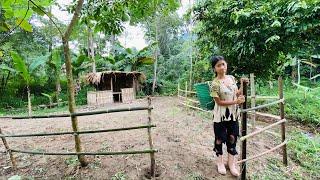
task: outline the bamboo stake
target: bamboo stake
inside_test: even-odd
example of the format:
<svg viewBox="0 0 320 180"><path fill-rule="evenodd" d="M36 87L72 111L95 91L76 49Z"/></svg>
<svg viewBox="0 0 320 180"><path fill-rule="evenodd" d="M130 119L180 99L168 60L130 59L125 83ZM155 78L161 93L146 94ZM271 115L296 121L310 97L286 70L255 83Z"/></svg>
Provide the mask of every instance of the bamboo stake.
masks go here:
<svg viewBox="0 0 320 180"><path fill-rule="evenodd" d="M188 84L186 80L185 85L185 96L187 99L188 88Z"/></svg>
<svg viewBox="0 0 320 180"><path fill-rule="evenodd" d="M283 92L283 81L281 75L278 80L279 88L279 100L284 99ZM282 146L283 156L283 164L286 166L288 166L287 155L286 145L284 145ZM281 125L282 142L285 142L286 141L285 132L286 132L285 127L285 123L284 121ZM285 118L284 111L284 102L280 102L279 104L280 108L280 118L283 119Z"/></svg>
<svg viewBox="0 0 320 180"><path fill-rule="evenodd" d="M6 153L8 153L12 164L13 170L16 170L17 168L16 162L14 157L13 156L12 150L10 148L5 138L6 137L1 137L1 138L6 150ZM2 135L2 131L0 127L0 135Z"/></svg>
<svg viewBox="0 0 320 180"><path fill-rule="evenodd" d="M300 58L298 61L298 85L300 85Z"/></svg>
<svg viewBox="0 0 320 180"><path fill-rule="evenodd" d="M178 83L178 87L177 94L179 98L180 95L180 83Z"/></svg>
<svg viewBox="0 0 320 180"><path fill-rule="evenodd" d="M241 132L241 136L245 136L247 132L247 112L245 111L243 112L242 113L242 122L241 127L242 125ZM243 109L246 109L247 107L247 82L243 82L243 94L245 98L245 102L243 104ZM241 180L246 180L246 164L244 161L241 165L242 172L241 175ZM242 150L241 152L242 160L245 159L246 159L246 140L242 141Z"/></svg>
<svg viewBox="0 0 320 180"><path fill-rule="evenodd" d="M155 153L153 152L150 153L151 164L150 171L151 177L155 177ZM149 95L148 98L148 108L149 106L148 111L148 125L152 126L151 125L152 120L151 115L151 99ZM153 149L153 143L151 135L151 129L149 126L148 131L148 137L150 149Z"/></svg>
<svg viewBox="0 0 320 180"><path fill-rule="evenodd" d="M252 72L250 75L250 80L251 96L251 106L253 109L256 105L256 99L255 86L254 75ZM255 128L256 120L256 112L254 109L253 114L253 119L252 124L253 128Z"/></svg>
<svg viewBox="0 0 320 180"><path fill-rule="evenodd" d="M237 164L242 163L244 163L250 160L252 160L262 156L275 150L286 145L287 142L285 142L287 141L283 142L275 147L266 151L262 153L246 159L243 159L239 161L237 161Z"/></svg>

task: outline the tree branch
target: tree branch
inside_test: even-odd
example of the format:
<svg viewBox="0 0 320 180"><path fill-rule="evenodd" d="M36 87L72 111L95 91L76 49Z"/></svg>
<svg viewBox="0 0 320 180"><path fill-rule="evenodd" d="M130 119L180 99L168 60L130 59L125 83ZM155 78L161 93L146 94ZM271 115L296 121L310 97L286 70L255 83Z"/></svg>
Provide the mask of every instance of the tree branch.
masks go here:
<svg viewBox="0 0 320 180"><path fill-rule="evenodd" d="M40 7L32 0L28 0L28 4L30 2L35 6L46 15L53 24L54 24L58 31L61 36L62 37L63 37L63 33L62 32L55 22L51 17L51 16L48 15L47 12L46 12Z"/></svg>
<svg viewBox="0 0 320 180"><path fill-rule="evenodd" d="M84 0L79 0L74 13L70 23L63 37L64 40L70 39L69 38L72 31L72 29L77 21L79 17L80 11L81 11Z"/></svg>
<svg viewBox="0 0 320 180"><path fill-rule="evenodd" d="M10 30L11 31L7 33L0 41L2 44L2 41L8 37L17 27L19 27L26 17L30 7L30 4L28 0L28 5L27 10L23 18L18 25L14 27L14 28Z"/></svg>

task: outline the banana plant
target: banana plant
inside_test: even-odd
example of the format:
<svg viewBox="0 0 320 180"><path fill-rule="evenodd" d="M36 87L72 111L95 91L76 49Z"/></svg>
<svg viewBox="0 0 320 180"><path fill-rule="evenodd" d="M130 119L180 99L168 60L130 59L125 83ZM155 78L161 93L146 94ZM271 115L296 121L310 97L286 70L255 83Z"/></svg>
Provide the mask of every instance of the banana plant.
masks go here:
<svg viewBox="0 0 320 180"><path fill-rule="evenodd" d="M31 95L30 90L31 74L41 65L45 63L46 63L47 59L48 59L47 56L41 56L33 60L29 67L28 65L27 67L26 60L21 57L17 52L13 51L10 52L13 61L14 67L15 70L18 75L26 82L28 98L28 113L30 117L32 114Z"/></svg>
<svg viewBox="0 0 320 180"><path fill-rule="evenodd" d="M61 74L61 70L64 59L63 56L63 52L58 48L53 50L52 49L51 55L51 59L49 59L48 63L50 67L54 70L55 77L56 95L56 101L58 104L59 106L59 97L61 90L60 78Z"/></svg>
<svg viewBox="0 0 320 180"><path fill-rule="evenodd" d="M41 93L41 94L49 99L49 107L52 107L53 106L52 95L47 94L45 93Z"/></svg>
<svg viewBox="0 0 320 180"><path fill-rule="evenodd" d="M138 51L137 49L133 48L125 48L121 45L118 42L115 47L115 51L114 56L111 55L103 59L111 65L112 70L129 71L135 71L140 67L147 65L152 65L154 62L154 58L149 55L150 53L150 49L153 45L153 44L146 47L141 50Z"/></svg>

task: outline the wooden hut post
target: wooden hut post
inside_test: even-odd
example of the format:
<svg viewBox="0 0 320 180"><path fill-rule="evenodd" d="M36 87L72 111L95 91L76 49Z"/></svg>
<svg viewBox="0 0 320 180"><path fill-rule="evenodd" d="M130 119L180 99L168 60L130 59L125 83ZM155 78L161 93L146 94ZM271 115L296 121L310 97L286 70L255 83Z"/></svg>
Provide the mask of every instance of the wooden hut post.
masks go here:
<svg viewBox="0 0 320 180"><path fill-rule="evenodd" d="M113 93L113 84L112 73L110 76L110 82L111 90Z"/></svg>
<svg viewBox="0 0 320 180"><path fill-rule="evenodd" d="M148 130L148 137L150 149L153 150L153 143L151 135L151 127L150 127L152 122L151 115L151 99L149 95L148 98L148 125L149 125ZM155 177L155 153L153 152L150 153L151 162L150 173L151 177Z"/></svg>
<svg viewBox="0 0 320 180"><path fill-rule="evenodd" d="M134 87L132 87L134 91L134 96L136 96L137 92L137 83L136 82L137 80L134 74L133 73L132 80L132 86Z"/></svg>
<svg viewBox="0 0 320 180"><path fill-rule="evenodd" d="M5 137L1 137L3 143L7 153L8 153L11 161L13 170L16 170L17 168L15 158L13 157L13 153L11 151L11 149L10 149ZM0 135L2 135L2 131L0 127Z"/></svg>
<svg viewBox="0 0 320 180"><path fill-rule="evenodd" d="M247 112L243 112L242 116L242 120L241 127L242 125L241 131L241 135L242 137L246 135L247 131ZM247 82L243 82L243 94L245 97L245 102L243 104L243 109L247 109ZM241 165L241 169L242 171L241 176L241 180L246 180L246 162L243 162ZM241 152L242 160L245 159L246 159L246 140L242 141L242 150Z"/></svg>
<svg viewBox="0 0 320 180"><path fill-rule="evenodd" d="M251 106L252 108L256 106L256 97L255 86L254 75L252 72L250 75L250 80L251 96ZM253 113L253 117L252 126L254 130L255 128L256 116L256 112L254 109Z"/></svg>
<svg viewBox="0 0 320 180"><path fill-rule="evenodd" d="M284 98L283 91L283 81L281 75L278 79L279 95L279 99L283 99ZM286 166L288 166L287 157L287 153L286 144L282 146L283 156L283 164ZM281 122L281 132L282 142L284 142L286 141L285 132L285 123L287 122L283 122L282 124ZM280 116L281 120L285 118L284 115L284 102L280 102L279 104L280 108Z"/></svg>

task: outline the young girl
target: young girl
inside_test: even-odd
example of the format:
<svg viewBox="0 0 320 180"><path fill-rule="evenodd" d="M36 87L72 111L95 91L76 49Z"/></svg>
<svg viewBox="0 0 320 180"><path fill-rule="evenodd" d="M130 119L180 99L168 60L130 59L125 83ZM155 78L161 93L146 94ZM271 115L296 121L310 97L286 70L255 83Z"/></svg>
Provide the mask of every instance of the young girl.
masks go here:
<svg viewBox="0 0 320 180"><path fill-rule="evenodd" d="M211 64L212 68L216 75L212 82L211 87L211 95L214 99L215 103L214 110L214 125L213 123L215 137L215 141L214 150L217 156L217 166L219 174L226 174L226 169L224 165L223 157L222 144L226 143L228 155L228 164L231 174L235 176L239 176L240 174L236 165L236 160L235 155L238 155L236 148L237 138L239 135L239 126L238 121L240 116L239 105L243 103L246 100L242 94L243 81L247 81L247 79L241 79L241 85L239 89L238 89L235 78L231 75L227 75L227 63L223 56L214 56L211 60Z"/></svg>

